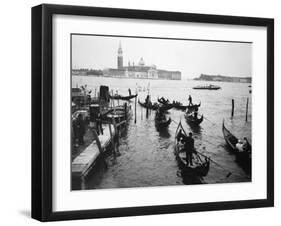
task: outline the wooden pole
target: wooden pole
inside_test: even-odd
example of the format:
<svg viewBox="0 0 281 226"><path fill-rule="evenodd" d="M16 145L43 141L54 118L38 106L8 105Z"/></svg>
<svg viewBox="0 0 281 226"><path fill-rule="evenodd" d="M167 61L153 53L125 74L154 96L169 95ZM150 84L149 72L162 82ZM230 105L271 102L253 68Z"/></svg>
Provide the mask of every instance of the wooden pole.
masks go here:
<svg viewBox="0 0 281 226"><path fill-rule="evenodd" d="M248 113L248 104L249 98L247 98L246 109L246 119L245 119L247 123Z"/></svg>
<svg viewBox="0 0 281 226"><path fill-rule="evenodd" d="M141 120L143 120L143 110L141 106Z"/></svg>
<svg viewBox="0 0 281 226"><path fill-rule="evenodd" d="M119 105L119 99L117 99L118 107ZM116 91L117 97L118 95L118 91Z"/></svg>
<svg viewBox="0 0 281 226"><path fill-rule="evenodd" d="M232 99L232 107L231 116L233 119L234 113L234 99Z"/></svg>
<svg viewBox="0 0 281 226"><path fill-rule="evenodd" d="M137 97L135 97L135 124L137 120L136 118L137 118L136 106L137 102Z"/></svg>
<svg viewBox="0 0 281 226"><path fill-rule="evenodd" d="M109 129L110 133L111 141L113 152L114 155L116 155L115 147L115 143L113 135L111 126L113 125L111 123L107 124L109 125Z"/></svg>
<svg viewBox="0 0 281 226"><path fill-rule="evenodd" d="M127 120L127 103L125 101L124 106L124 112L125 110L124 114L125 112L125 120Z"/></svg>

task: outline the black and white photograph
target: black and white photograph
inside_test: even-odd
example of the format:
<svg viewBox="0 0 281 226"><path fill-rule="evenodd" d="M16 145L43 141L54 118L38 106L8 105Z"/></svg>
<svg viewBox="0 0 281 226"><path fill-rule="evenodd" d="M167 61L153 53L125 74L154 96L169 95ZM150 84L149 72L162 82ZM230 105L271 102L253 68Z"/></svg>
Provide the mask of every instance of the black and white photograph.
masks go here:
<svg viewBox="0 0 281 226"><path fill-rule="evenodd" d="M251 150L252 132L252 42L190 39L113 36L98 34L71 34L70 42L71 56L71 128L71 190L78 190L166 186L180 185L185 186L211 184L236 183L248 183L252 181L252 154Z"/></svg>

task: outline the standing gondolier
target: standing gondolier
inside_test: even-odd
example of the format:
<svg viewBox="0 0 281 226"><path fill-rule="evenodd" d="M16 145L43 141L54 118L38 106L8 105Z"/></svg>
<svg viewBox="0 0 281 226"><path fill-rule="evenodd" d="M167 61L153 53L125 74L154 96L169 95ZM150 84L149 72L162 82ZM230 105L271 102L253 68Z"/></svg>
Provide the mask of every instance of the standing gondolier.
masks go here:
<svg viewBox="0 0 281 226"><path fill-rule="evenodd" d="M195 151L194 146L194 139L192 137L192 133L190 132L188 137L185 137L184 143L184 147L186 154L186 161L188 166L192 166L193 165L192 160L193 157L192 156Z"/></svg>
<svg viewBox="0 0 281 226"><path fill-rule="evenodd" d="M188 98L189 104L189 106L192 106L193 105L192 100L192 98L190 94Z"/></svg>

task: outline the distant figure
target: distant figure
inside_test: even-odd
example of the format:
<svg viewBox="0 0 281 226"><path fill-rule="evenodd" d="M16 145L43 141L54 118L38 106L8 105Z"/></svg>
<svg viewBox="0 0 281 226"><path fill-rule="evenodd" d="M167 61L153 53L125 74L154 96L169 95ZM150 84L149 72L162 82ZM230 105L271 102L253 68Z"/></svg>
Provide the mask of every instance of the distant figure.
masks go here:
<svg viewBox="0 0 281 226"><path fill-rule="evenodd" d="M192 106L193 105L192 100L192 98L190 94L188 98L189 104L189 106Z"/></svg>
<svg viewBox="0 0 281 226"><path fill-rule="evenodd" d="M148 94L145 100L145 103L148 104L150 103L150 96Z"/></svg>
<svg viewBox="0 0 281 226"><path fill-rule="evenodd" d="M77 125L78 141L79 145L83 145L84 143L84 136L86 131L85 130L85 124L82 114L79 114L77 120Z"/></svg>
<svg viewBox="0 0 281 226"><path fill-rule="evenodd" d="M96 130L98 135L102 134L103 135L102 120L101 115L99 112L96 118Z"/></svg>
<svg viewBox="0 0 281 226"><path fill-rule="evenodd" d="M195 151L194 146L194 139L192 137L192 133L190 132L188 137L185 137L185 143L184 148L186 152L186 160L188 167L189 165L192 166L193 164L192 159L192 155Z"/></svg>
<svg viewBox="0 0 281 226"><path fill-rule="evenodd" d="M131 95L131 89L130 88L128 89L129 95L130 97Z"/></svg>

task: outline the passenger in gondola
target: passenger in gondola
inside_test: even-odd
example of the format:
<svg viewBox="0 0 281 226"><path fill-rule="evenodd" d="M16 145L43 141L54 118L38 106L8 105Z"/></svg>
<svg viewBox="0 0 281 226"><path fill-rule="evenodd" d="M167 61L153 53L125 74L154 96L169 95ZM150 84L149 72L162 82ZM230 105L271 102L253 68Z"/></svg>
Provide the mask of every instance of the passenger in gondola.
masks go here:
<svg viewBox="0 0 281 226"><path fill-rule="evenodd" d="M248 141L246 137L244 137L243 140L243 150L247 151L251 148L248 147L250 146Z"/></svg>
<svg viewBox="0 0 281 226"><path fill-rule="evenodd" d="M177 138L177 143L182 142L185 138L186 136L183 134L182 129L180 129L177 135L176 140Z"/></svg>
<svg viewBox="0 0 281 226"><path fill-rule="evenodd" d="M186 154L186 161L188 166L192 166L193 164L192 160L193 158L193 154L195 151L194 144L194 140L192 136L192 133L190 132L188 137L185 137L185 139L184 143L185 143L184 147Z"/></svg>

